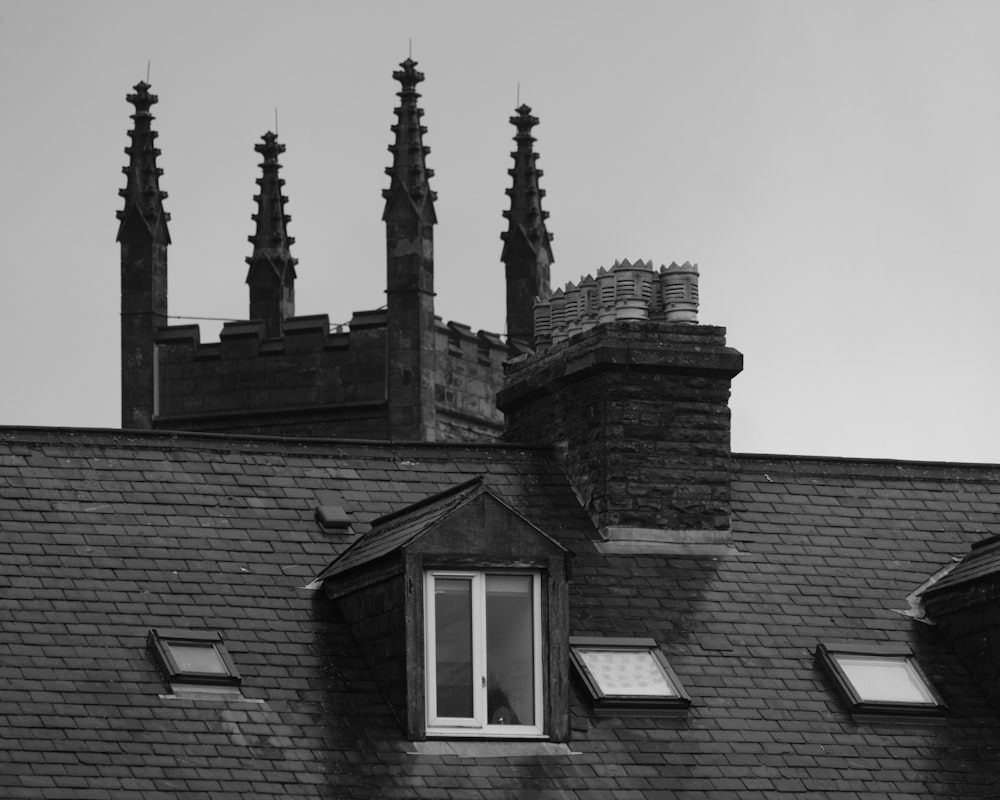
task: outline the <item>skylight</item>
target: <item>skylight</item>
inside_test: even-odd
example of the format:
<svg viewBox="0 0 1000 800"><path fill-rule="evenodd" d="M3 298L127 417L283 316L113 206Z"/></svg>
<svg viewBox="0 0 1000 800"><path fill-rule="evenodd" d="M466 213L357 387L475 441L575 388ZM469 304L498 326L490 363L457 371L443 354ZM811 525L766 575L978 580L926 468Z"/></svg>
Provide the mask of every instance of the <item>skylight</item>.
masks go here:
<svg viewBox="0 0 1000 800"><path fill-rule="evenodd" d="M945 704L923 673L909 649L902 645L886 643L831 643L818 645L817 658L833 679L842 695L855 712L911 714L939 712Z"/></svg>
<svg viewBox="0 0 1000 800"><path fill-rule="evenodd" d="M571 658L577 671L591 695L596 709L616 713L631 709L636 712L653 713L669 709L684 710L691 702L652 638L570 637Z"/></svg>
<svg viewBox="0 0 1000 800"><path fill-rule="evenodd" d="M171 629L151 629L147 639L148 646L155 655L162 671L172 687L234 687L239 685L240 677L234 663L228 653L218 632Z"/></svg>

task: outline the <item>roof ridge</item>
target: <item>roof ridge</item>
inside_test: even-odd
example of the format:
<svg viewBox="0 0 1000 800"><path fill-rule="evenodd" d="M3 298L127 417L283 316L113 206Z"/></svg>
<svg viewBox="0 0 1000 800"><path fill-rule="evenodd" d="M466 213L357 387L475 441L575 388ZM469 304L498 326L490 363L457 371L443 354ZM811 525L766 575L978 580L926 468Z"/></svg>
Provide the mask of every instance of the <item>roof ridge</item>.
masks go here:
<svg viewBox="0 0 1000 800"><path fill-rule="evenodd" d="M70 436L133 439L142 439L159 442L158 449L169 447L173 449L185 447L184 440L195 440L201 443L215 442L226 443L225 450L240 449L240 445L267 444L281 444L304 451L308 448L318 447L345 446L384 448L395 456L403 456L411 448L417 450L455 449L464 450L518 450L548 452L554 449L548 445L490 441L475 442L441 441L434 442L312 437L285 437L273 435L221 433L156 429L132 429L91 427L0 425L0 442L39 443L52 440L53 436ZM18 436L17 433L38 434L44 436ZM130 447L144 447L133 441L128 441ZM151 443L146 449L154 449ZM115 444L108 440L107 445Z"/></svg>
<svg viewBox="0 0 1000 800"><path fill-rule="evenodd" d="M473 478L422 499L389 513L374 519L370 522L371 529L399 517L412 513L425 507L437 503L480 485L485 491L485 474L479 474Z"/></svg>
<svg viewBox="0 0 1000 800"><path fill-rule="evenodd" d="M1000 480L1000 462L971 462L936 460L878 458L868 458L861 456L832 456L797 454L755 453L734 453L730 454L733 462L754 465L769 461L776 462L790 462L799 466L814 464L818 468L843 468L855 466L886 468L900 467L917 469L986 470L994 470L998 473L996 480Z"/></svg>

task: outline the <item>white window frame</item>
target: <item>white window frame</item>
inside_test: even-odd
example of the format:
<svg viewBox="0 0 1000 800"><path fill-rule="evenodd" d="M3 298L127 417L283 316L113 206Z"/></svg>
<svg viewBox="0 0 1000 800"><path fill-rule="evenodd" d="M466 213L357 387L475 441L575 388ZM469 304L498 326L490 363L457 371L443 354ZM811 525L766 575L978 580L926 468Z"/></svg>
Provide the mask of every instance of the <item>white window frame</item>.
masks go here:
<svg viewBox="0 0 1000 800"><path fill-rule="evenodd" d="M544 696L543 677L541 573L537 571L494 569L458 570L432 569L425 572L424 587L425 591L424 618L426 731L429 736L461 737L465 736L511 738L541 737L543 733ZM487 718L486 612L485 605L487 575L515 575L532 577L532 628L534 707L534 725L491 725ZM435 620L435 583L436 579L463 579L471 582L473 673L473 717L437 717L434 712L437 707Z"/></svg>

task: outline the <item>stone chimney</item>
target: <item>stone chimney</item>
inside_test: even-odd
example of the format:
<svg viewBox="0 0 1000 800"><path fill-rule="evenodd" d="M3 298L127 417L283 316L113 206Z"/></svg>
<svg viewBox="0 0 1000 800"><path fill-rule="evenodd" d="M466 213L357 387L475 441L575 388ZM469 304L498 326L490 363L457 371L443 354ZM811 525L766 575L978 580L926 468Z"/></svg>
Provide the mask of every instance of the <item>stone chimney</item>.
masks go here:
<svg viewBox="0 0 1000 800"><path fill-rule="evenodd" d="M623 261L556 292L548 302L535 305L537 351L507 364L505 388L498 394L498 406L506 415L508 441L556 446L576 492L604 540L601 548L608 552L725 552L730 544L730 382L742 369L742 354L726 346L724 328L697 324L697 266L687 264L653 271L651 263Z"/></svg>

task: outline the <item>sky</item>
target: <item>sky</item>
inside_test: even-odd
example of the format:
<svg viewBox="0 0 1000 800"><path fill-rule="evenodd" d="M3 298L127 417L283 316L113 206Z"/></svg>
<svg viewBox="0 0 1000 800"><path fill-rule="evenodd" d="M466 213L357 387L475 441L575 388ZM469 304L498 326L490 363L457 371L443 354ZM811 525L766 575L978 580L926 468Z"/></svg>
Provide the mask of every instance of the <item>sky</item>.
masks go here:
<svg viewBox="0 0 1000 800"><path fill-rule="evenodd" d="M504 323L503 266L499 261L514 131L508 121L519 101L532 106L554 256L553 285L558 287L622 258L700 264L701 322L728 327L728 343L744 353L745 369L732 383L733 449L737 452L1000 463L1000 427L997 422L1000 268L1000 3L908 0L624 0L620 2L366 2L220 0L197 2L0 0L0 90L4 165L0 203L0 425L116 427L120 424L119 251L115 240L131 109L124 96L149 73L170 223L169 314L186 318L241 319L249 314L245 277L262 134L278 126L297 269L296 314L327 313L334 324L385 302L383 200L397 87L391 73L410 52L427 78L420 88L438 222L435 232L436 312L445 319L500 333ZM221 322L203 321L201 341L216 341Z"/></svg>

